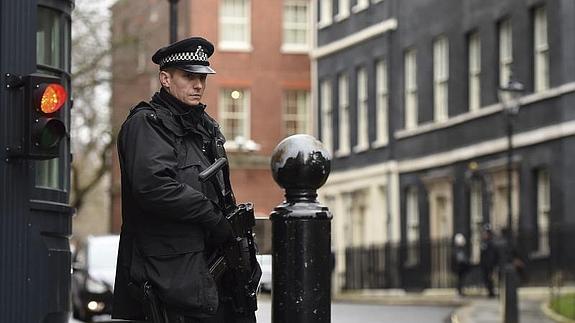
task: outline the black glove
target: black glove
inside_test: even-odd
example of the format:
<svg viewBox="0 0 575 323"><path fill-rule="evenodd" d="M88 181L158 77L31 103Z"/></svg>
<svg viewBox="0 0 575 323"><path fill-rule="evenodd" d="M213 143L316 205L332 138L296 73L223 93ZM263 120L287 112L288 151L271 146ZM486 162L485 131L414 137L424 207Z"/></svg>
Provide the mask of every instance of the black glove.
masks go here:
<svg viewBox="0 0 575 323"><path fill-rule="evenodd" d="M221 219L214 227L211 228L210 245L215 246L220 246L225 244L233 240L234 236L233 228L227 219L223 215Z"/></svg>

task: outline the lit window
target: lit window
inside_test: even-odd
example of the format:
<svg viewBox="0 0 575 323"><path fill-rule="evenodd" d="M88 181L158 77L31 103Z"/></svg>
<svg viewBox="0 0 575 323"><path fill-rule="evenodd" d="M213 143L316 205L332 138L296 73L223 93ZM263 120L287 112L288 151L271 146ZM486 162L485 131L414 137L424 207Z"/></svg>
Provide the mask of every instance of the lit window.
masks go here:
<svg viewBox="0 0 575 323"><path fill-rule="evenodd" d="M284 106L284 123L285 135L288 136L300 133L308 133L308 120L309 98L309 92L302 90L292 90L284 92L284 98L283 102Z"/></svg>
<svg viewBox="0 0 575 323"><path fill-rule="evenodd" d="M282 50L287 51L303 51L308 50L309 46L308 35L309 35L308 2L299 0L299 1L292 0L284 2L283 38L283 43Z"/></svg>
<svg viewBox="0 0 575 323"><path fill-rule="evenodd" d="M220 116L221 130L228 142L239 140L247 140L250 138L248 112L249 114L249 91L242 89L222 89L220 92Z"/></svg>
<svg viewBox="0 0 575 323"><path fill-rule="evenodd" d="M356 151L361 151L367 149L369 145L368 142L368 110L367 112L368 106L367 74L365 68L360 68L357 73L357 144L355 148Z"/></svg>
<svg viewBox="0 0 575 323"><path fill-rule="evenodd" d="M349 154L350 148L349 120L349 84L347 75L339 75L338 84L338 88L339 108L338 112L339 116L339 140L338 155L345 155Z"/></svg>
<svg viewBox="0 0 575 323"><path fill-rule="evenodd" d="M469 87L468 91L469 99L469 111L474 111L478 110L481 106L481 79L481 45L479 35L476 31L475 33L470 34L468 41L468 46L469 58L468 65Z"/></svg>
<svg viewBox="0 0 575 323"><path fill-rule="evenodd" d="M547 19L547 15L545 7L539 7L534 12L534 69L535 67L534 75L535 79L534 80L535 92L543 91L549 88L549 51L548 38Z"/></svg>
<svg viewBox="0 0 575 323"><path fill-rule="evenodd" d="M387 64L384 60L376 62L376 128L376 143L380 145L386 144L388 141L388 89L387 68Z"/></svg>
<svg viewBox="0 0 575 323"><path fill-rule="evenodd" d="M410 266L419 263L419 241L420 237L419 218L418 189L414 187L410 187L407 189L406 200L406 226L407 224L406 233L407 250L406 257L406 265Z"/></svg>
<svg viewBox="0 0 575 323"><path fill-rule="evenodd" d="M501 22L499 26L499 76L500 86L506 86L509 81L512 71L513 58L512 45L512 30L510 21L508 19Z"/></svg>
<svg viewBox="0 0 575 323"><path fill-rule="evenodd" d="M405 110L405 129L411 129L417 126L418 113L417 82L416 69L417 71L416 60L416 51L413 49L406 51L404 61L404 80L405 84L404 88Z"/></svg>
<svg viewBox="0 0 575 323"><path fill-rule="evenodd" d="M446 37L439 37L433 44L433 102L434 118L436 122L445 120L448 116L448 93L449 71L449 44Z"/></svg>
<svg viewBox="0 0 575 323"><path fill-rule="evenodd" d="M550 182L549 172L546 170L541 170L537 172L537 209L538 241L538 246L537 253L540 255L545 256L549 254L550 247L549 246L549 235L550 213L551 205Z"/></svg>
<svg viewBox="0 0 575 323"><path fill-rule="evenodd" d="M219 45L221 49L242 50L248 50L251 48L250 41L250 0L221 0L220 15L219 19L220 27Z"/></svg>
<svg viewBox="0 0 575 323"><path fill-rule="evenodd" d="M331 85L328 80L321 83L321 127L320 125L321 132L321 140L326 150L331 154L333 150L332 129L332 90Z"/></svg>
<svg viewBox="0 0 575 323"><path fill-rule="evenodd" d="M331 24L332 22L332 0L319 0L320 2L320 17L319 26L320 28Z"/></svg>

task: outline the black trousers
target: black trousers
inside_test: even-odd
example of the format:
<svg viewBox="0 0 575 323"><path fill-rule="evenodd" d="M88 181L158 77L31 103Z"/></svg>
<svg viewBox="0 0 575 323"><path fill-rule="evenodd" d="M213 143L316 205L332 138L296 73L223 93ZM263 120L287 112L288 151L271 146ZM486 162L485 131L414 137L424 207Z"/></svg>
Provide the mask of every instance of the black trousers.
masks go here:
<svg viewBox="0 0 575 323"><path fill-rule="evenodd" d="M494 290L493 275L493 269L491 268L487 268L483 267L481 268L483 281L486 288L488 292L488 296L491 297L495 296Z"/></svg>

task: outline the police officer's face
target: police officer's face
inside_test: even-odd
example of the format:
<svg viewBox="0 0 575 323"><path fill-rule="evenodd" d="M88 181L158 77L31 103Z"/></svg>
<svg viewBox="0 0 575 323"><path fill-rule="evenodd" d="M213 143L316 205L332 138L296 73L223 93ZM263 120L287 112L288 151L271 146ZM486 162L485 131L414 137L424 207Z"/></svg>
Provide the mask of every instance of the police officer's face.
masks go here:
<svg viewBox="0 0 575 323"><path fill-rule="evenodd" d="M161 83L170 94L188 105L196 105L200 103L206 86L206 74L197 74L184 71L178 69L174 69L170 71L160 71L160 79Z"/></svg>

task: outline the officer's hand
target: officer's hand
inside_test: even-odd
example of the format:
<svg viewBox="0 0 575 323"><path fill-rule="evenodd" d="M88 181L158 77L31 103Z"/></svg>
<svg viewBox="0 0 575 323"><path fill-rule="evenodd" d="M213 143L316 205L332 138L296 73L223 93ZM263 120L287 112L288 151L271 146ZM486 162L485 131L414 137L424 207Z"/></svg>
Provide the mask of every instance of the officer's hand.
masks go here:
<svg viewBox="0 0 575 323"><path fill-rule="evenodd" d="M231 225L223 215L221 219L212 229L211 232L210 242L212 245L219 246L223 245L233 240L234 236L233 229Z"/></svg>

